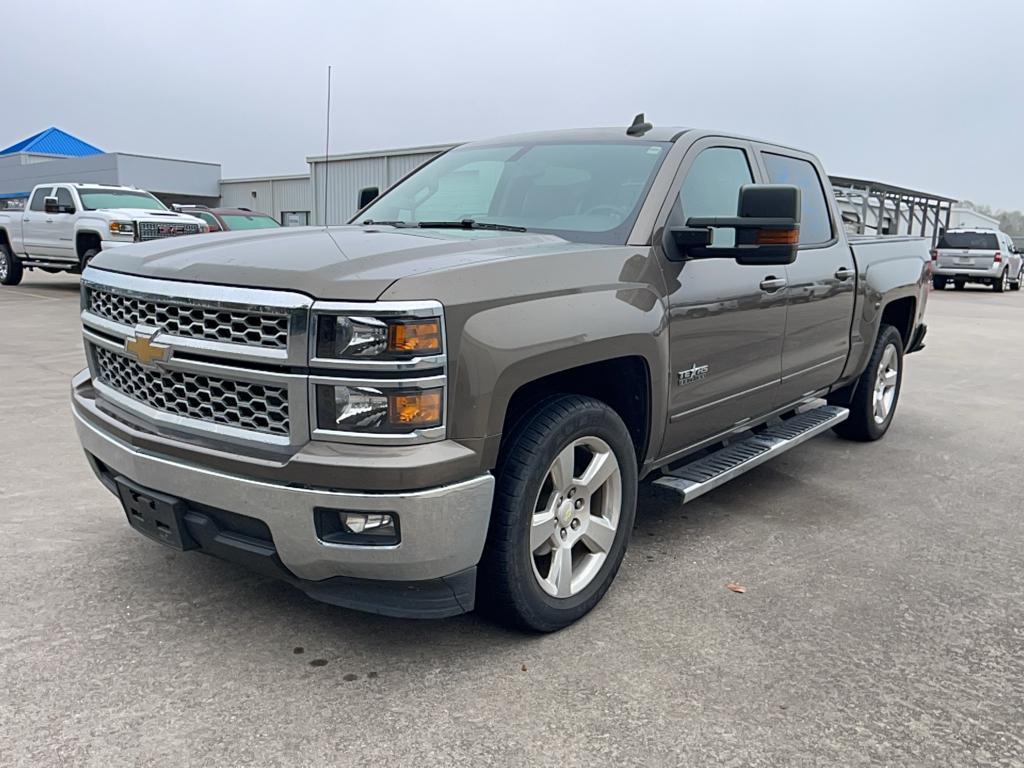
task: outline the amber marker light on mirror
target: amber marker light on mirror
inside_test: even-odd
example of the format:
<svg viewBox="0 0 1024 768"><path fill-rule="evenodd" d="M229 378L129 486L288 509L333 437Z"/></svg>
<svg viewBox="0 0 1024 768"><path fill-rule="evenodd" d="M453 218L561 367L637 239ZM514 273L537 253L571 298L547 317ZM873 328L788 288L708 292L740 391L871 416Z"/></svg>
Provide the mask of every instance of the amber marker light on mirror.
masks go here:
<svg viewBox="0 0 1024 768"><path fill-rule="evenodd" d="M796 229L760 229L757 234L757 245L796 245L799 241L799 231Z"/></svg>

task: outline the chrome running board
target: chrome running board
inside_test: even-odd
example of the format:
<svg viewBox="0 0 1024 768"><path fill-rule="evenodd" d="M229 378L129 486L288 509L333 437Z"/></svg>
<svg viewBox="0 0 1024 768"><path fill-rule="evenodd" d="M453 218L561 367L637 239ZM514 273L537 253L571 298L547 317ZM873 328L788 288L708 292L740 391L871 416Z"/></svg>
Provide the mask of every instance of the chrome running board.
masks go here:
<svg viewBox="0 0 1024 768"><path fill-rule="evenodd" d="M847 419L850 411L843 407L825 405L796 415L775 424L762 431L740 440L673 470L667 471L652 484L677 491L682 497L682 502L686 503L814 437Z"/></svg>

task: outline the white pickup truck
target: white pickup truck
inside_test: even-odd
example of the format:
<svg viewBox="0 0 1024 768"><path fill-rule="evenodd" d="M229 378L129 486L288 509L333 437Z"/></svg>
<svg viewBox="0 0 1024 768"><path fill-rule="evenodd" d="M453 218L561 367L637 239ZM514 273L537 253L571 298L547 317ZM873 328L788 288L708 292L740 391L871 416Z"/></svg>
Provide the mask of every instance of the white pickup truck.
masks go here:
<svg viewBox="0 0 1024 768"><path fill-rule="evenodd" d="M92 257L103 249L172 236L204 233L209 227L197 217L172 211L150 193L135 188L75 183L53 183L35 186L25 210L0 213L0 285L16 285L21 281L24 269L38 268L48 272L81 272Z"/></svg>

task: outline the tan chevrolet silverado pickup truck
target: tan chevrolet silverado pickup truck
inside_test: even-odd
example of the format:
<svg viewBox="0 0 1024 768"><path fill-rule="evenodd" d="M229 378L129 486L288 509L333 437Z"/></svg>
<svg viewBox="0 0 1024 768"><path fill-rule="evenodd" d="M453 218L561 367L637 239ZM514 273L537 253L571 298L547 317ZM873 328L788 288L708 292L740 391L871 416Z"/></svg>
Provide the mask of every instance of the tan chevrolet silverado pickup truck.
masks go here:
<svg viewBox="0 0 1024 768"><path fill-rule="evenodd" d="M930 263L927 242L908 237L847 238L821 164L809 153L712 131L652 127L639 119L628 129L574 130L508 137L463 145L430 162L366 204L347 226L199 235L99 252L83 275L81 313L88 367L73 379L73 416L89 462L139 532L180 550L200 550L287 580L320 601L396 616L440 617L480 608L501 619L536 631L555 631L588 613L610 587L628 546L641 478L678 491L684 502L830 428L846 439L876 440L888 431L897 405L906 354L922 347Z"/></svg>

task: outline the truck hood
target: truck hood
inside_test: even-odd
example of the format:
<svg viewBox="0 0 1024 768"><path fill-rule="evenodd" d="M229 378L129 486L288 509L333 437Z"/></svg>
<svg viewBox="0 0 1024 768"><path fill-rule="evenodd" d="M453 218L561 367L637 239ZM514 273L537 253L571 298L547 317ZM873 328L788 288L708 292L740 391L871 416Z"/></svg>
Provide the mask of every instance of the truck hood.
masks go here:
<svg viewBox="0 0 1024 768"><path fill-rule="evenodd" d="M420 274L463 267L474 263L542 252L571 251L594 246L579 246L552 235L466 230L410 230L379 226L357 226L324 228L286 228L178 237L104 250L90 264L96 268L152 278L225 285L298 291L317 299L375 301L395 280Z"/></svg>
<svg viewBox="0 0 1024 768"><path fill-rule="evenodd" d="M164 221L194 221L196 217L171 211L166 212L149 209L119 208L112 208L108 209L96 209L88 213L105 215L113 219L122 219Z"/></svg>

